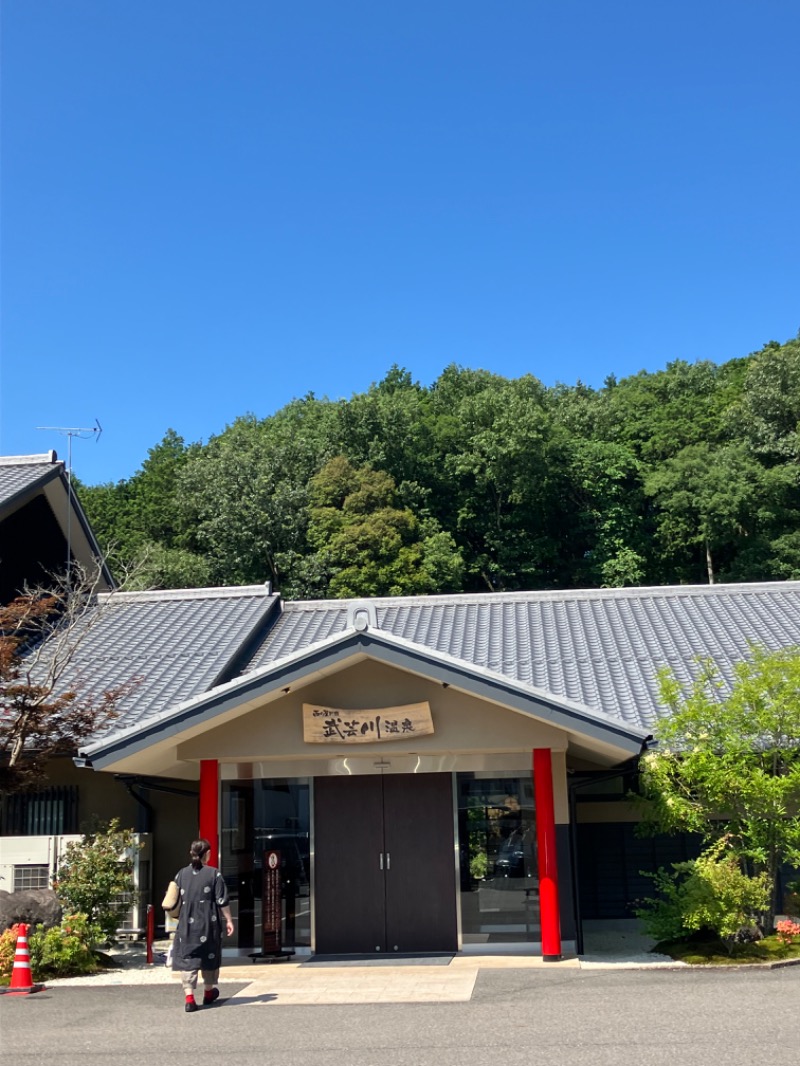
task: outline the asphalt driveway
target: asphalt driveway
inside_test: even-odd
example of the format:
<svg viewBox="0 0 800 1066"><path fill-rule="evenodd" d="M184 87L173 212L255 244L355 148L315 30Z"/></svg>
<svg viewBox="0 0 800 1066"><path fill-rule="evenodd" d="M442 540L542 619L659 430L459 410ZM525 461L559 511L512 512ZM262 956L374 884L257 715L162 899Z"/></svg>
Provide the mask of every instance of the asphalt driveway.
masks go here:
<svg viewBox="0 0 800 1066"><path fill-rule="evenodd" d="M223 982L220 1003L191 1015L183 1014L180 988L169 985L58 987L31 996L0 998L0 1063L4 1066L128 1066L134 1063L167 1066L200 1059L232 1066L454 1066L472 1062L533 1066L556 1064L560 1066L711 1066L719 1062L729 1066L796 1066L800 1059L800 966L769 970L682 970L480 969L469 1002L392 1004L280 1005L260 980L257 994L250 994L247 982Z"/></svg>

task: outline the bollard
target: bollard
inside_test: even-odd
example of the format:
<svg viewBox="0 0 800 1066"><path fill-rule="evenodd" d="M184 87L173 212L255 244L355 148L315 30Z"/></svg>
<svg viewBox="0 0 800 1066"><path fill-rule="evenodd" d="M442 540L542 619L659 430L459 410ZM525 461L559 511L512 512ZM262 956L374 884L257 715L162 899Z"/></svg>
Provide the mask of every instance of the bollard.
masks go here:
<svg viewBox="0 0 800 1066"><path fill-rule="evenodd" d="M153 965L153 946L155 935L155 911L152 904L148 904L146 914L146 961L148 965Z"/></svg>

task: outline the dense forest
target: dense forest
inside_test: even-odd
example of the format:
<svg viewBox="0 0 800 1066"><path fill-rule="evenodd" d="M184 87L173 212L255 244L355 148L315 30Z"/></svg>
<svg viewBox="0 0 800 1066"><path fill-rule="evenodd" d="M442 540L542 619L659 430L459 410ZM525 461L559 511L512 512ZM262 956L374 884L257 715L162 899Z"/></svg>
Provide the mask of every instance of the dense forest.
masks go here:
<svg viewBox="0 0 800 1066"><path fill-rule="evenodd" d="M546 387L532 375L513 379L451 365L428 388L396 366L366 392L336 402L308 394L263 420L245 414L205 443L187 443L170 430L130 480L77 489L104 549L137 587L185 587L270 582L288 598L668 584L800 578L800 337L724 364L672 362L662 371L608 379L600 390L583 385Z"/></svg>

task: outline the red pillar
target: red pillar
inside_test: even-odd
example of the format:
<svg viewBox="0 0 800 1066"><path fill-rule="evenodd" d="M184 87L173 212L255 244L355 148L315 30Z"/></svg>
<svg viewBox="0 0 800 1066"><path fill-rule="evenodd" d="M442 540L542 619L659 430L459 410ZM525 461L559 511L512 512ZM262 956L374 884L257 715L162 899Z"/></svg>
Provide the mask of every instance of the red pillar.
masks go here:
<svg viewBox="0 0 800 1066"><path fill-rule="evenodd" d="M208 840L211 846L211 852L209 858L209 865L218 866L219 837L219 765L217 759L200 760L199 824L199 836Z"/></svg>
<svg viewBox="0 0 800 1066"><path fill-rule="evenodd" d="M559 961L561 957L561 942L554 801L553 788L552 758L550 748L533 749L533 773L538 853L540 913L543 961Z"/></svg>

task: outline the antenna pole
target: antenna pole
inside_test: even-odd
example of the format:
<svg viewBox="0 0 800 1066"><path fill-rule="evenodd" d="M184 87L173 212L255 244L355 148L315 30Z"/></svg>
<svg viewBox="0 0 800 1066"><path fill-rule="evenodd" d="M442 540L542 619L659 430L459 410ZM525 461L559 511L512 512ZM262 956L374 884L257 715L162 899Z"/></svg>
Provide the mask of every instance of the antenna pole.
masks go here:
<svg viewBox="0 0 800 1066"><path fill-rule="evenodd" d="M66 586L68 590L71 585L72 555L71 544L71 522L73 498L72 478L72 438L87 439L94 436L95 442L99 441L102 430L99 420L95 418L95 424L92 428L80 427L35 427L41 431L57 432L67 437L68 443L68 452L66 473L68 494L67 503L66 532L67 545L66 566Z"/></svg>

